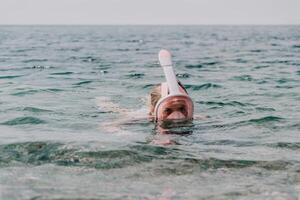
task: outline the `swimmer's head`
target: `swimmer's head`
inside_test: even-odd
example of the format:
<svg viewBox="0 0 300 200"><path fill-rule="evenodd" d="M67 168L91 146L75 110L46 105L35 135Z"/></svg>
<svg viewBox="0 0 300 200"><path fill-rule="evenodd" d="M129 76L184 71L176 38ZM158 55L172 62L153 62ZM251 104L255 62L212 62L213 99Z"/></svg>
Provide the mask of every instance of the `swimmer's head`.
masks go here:
<svg viewBox="0 0 300 200"><path fill-rule="evenodd" d="M191 120L193 117L193 102L189 96L184 88L177 79L172 66L171 55L168 51L162 49L159 53L159 60L164 72L167 82L162 83L153 90L151 94L151 108L150 112L152 115L155 121L178 120L182 121L187 120Z"/></svg>
<svg viewBox="0 0 300 200"><path fill-rule="evenodd" d="M161 103L156 109L156 119L159 120L180 120L178 121L187 120L191 120L193 116L192 117L193 111L192 113L193 106L192 101L184 96L177 96L173 97L170 97L162 102Z"/></svg>
<svg viewBox="0 0 300 200"><path fill-rule="evenodd" d="M171 95L167 93L167 87L166 83L163 83L153 89L150 95L150 115L153 116L154 120L158 122L159 121L183 121L192 120L193 118L193 103L190 97L188 96L186 91L183 86L179 82L181 94L175 95Z"/></svg>

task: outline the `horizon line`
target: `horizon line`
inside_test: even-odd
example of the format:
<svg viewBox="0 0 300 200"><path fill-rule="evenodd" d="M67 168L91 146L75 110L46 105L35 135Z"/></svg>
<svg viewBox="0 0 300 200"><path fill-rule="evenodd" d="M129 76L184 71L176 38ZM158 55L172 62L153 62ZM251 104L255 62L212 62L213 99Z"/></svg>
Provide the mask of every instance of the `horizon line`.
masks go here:
<svg viewBox="0 0 300 200"><path fill-rule="evenodd" d="M73 23L67 24L57 24L53 23L41 24L28 23L24 24L1 24L0 22L0 26L299 26L300 24L293 23L289 24L279 24L281 23L275 24L249 24L229 24L231 23L225 24L171 24L173 23L167 24L156 24L152 23L146 24L112 24L71 24Z"/></svg>

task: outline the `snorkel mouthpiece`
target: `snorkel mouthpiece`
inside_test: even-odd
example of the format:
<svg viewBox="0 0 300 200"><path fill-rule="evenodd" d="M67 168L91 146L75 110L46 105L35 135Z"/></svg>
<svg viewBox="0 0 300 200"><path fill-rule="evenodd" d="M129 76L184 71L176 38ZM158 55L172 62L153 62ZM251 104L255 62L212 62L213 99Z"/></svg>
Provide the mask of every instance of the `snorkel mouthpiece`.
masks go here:
<svg viewBox="0 0 300 200"><path fill-rule="evenodd" d="M183 87L179 85L178 81L175 74L172 64L171 58L171 54L166 50L161 50L158 55L159 59L159 62L163 69L166 80L166 83L161 83L161 98L157 103L154 110L155 120L156 121L166 120L163 113L165 109L170 108L170 106L177 106L183 105L185 112L184 116L175 115L176 113L169 114L168 117L170 119L175 120L180 118L182 120L192 120L193 116L194 107L192 99L188 95Z"/></svg>
<svg viewBox="0 0 300 200"><path fill-rule="evenodd" d="M171 54L166 50L161 50L159 53L159 61L161 66L162 66L166 79L169 90L169 93L172 95L181 94L174 70L173 69L171 58Z"/></svg>

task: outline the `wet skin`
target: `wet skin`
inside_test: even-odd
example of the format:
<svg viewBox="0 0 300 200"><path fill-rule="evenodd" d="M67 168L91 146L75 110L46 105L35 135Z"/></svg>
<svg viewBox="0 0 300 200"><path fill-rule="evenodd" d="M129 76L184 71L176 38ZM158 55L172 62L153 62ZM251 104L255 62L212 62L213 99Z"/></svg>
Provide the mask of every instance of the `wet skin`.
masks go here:
<svg viewBox="0 0 300 200"><path fill-rule="evenodd" d="M188 115L187 106L185 101L181 99L179 99L175 98L165 103L162 115L162 120L186 120Z"/></svg>

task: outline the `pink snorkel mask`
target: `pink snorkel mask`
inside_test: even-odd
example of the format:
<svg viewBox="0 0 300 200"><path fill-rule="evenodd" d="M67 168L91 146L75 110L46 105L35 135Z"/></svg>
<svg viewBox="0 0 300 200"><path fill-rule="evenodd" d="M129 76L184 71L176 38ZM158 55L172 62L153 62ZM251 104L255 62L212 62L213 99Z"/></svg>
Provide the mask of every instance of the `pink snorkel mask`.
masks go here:
<svg viewBox="0 0 300 200"><path fill-rule="evenodd" d="M159 53L159 62L163 69L167 82L161 84L161 98L157 103L155 107L154 112L155 121L174 120L192 120L193 118L194 107L192 99L188 95L184 89L180 86L178 82L172 66L171 55L167 50L161 50Z"/></svg>

